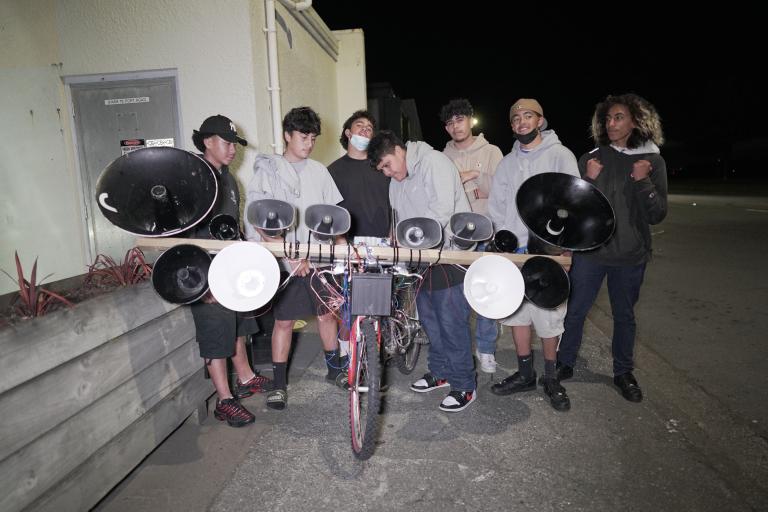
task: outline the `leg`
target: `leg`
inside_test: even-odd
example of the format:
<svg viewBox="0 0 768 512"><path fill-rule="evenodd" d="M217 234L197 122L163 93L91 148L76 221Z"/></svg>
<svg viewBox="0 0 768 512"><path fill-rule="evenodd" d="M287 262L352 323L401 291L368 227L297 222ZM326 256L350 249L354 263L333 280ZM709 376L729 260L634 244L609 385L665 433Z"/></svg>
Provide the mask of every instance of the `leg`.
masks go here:
<svg viewBox="0 0 768 512"><path fill-rule="evenodd" d="M476 341L478 352L485 354L494 354L496 349L496 343L498 335L498 322L494 319L490 319L477 314L476 325Z"/></svg>
<svg viewBox="0 0 768 512"><path fill-rule="evenodd" d="M322 341L323 347L325 351L337 350L339 349L339 345L337 337L337 325L336 318L330 313L325 314L317 317L319 333Z"/></svg>
<svg viewBox="0 0 768 512"><path fill-rule="evenodd" d="M451 385L451 389L455 391L472 392L476 387L476 376L472 357L470 328L469 323L470 307L463 293L463 285L459 284L446 289L435 292L436 298L435 305L437 306L436 313L440 321L439 328L444 341L443 346L449 372L446 377Z"/></svg>
<svg viewBox="0 0 768 512"><path fill-rule="evenodd" d="M607 267L590 261L575 253L571 270L569 274L571 285L571 290L564 325L565 330L560 341L558 358L560 363L570 367L574 366L582 340L584 323L587 315L593 304L601 286Z"/></svg>
<svg viewBox="0 0 768 512"><path fill-rule="evenodd" d="M239 336L236 338L235 349L235 353L232 357L232 362L240 382L244 383L253 378L255 374L248 361L245 344L245 336Z"/></svg>
<svg viewBox="0 0 768 512"><path fill-rule="evenodd" d="M286 363L289 356L293 332L293 325L296 320L275 320L272 336L272 356L273 362L280 363Z"/></svg>
<svg viewBox="0 0 768 512"><path fill-rule="evenodd" d="M210 359L210 364L208 364L208 370L213 384L220 400L228 399L233 397L232 393L231 393L228 380L226 359Z"/></svg>
<svg viewBox="0 0 768 512"><path fill-rule="evenodd" d="M444 341L441 334L440 324L433 301L435 292L425 289L421 289L417 295L416 300L420 322L430 341L427 362L428 360L428 370L436 379L446 379L448 371L446 357L444 351Z"/></svg>
<svg viewBox="0 0 768 512"><path fill-rule="evenodd" d="M621 267L612 267L608 272L608 288L614 322L613 337L612 336L613 369L614 375L618 376L632 371L634 367L633 357L636 329L636 323L634 313L634 307L639 297L640 288L644 279L645 264L635 266Z"/></svg>

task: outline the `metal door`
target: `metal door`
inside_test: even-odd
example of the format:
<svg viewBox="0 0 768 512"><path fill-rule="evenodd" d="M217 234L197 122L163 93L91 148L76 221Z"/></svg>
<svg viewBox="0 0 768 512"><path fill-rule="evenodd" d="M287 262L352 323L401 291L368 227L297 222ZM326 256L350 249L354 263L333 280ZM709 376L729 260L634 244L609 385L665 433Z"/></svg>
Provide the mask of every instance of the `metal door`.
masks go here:
<svg viewBox="0 0 768 512"><path fill-rule="evenodd" d="M179 146L180 129L176 82L175 76L123 79L106 75L95 81L92 76L80 84L76 79L69 79L73 109L75 134L77 143L87 229L90 243L90 262L98 253L121 259L126 251L135 245L135 237L115 227L104 218L96 204L95 187L101 171L116 158L130 151L153 146Z"/></svg>

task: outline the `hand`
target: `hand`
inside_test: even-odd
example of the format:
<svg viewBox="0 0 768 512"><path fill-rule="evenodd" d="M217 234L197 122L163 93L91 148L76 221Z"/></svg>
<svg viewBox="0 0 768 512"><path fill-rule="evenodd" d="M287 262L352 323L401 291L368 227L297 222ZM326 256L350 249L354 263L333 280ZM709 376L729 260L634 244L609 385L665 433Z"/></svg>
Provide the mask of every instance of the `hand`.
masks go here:
<svg viewBox="0 0 768 512"><path fill-rule="evenodd" d="M210 304L215 304L218 302L212 294L210 290L200 299L203 303Z"/></svg>
<svg viewBox="0 0 768 512"><path fill-rule="evenodd" d="M474 170L469 170L467 171L460 171L460 175L461 181L462 183L466 183L468 181L478 178L480 175L480 171Z"/></svg>
<svg viewBox="0 0 768 512"><path fill-rule="evenodd" d="M587 161L586 177L587 177L593 180L597 179L603 168L603 164L596 158L593 158Z"/></svg>
<svg viewBox="0 0 768 512"><path fill-rule="evenodd" d="M295 260L297 259L289 259L288 261L294 274L295 275L301 277L308 275L310 270L308 261L305 259Z"/></svg>
<svg viewBox="0 0 768 512"><path fill-rule="evenodd" d="M641 159L633 163L633 170L630 175L634 181L638 181L647 178L653 170L651 165L648 160Z"/></svg>

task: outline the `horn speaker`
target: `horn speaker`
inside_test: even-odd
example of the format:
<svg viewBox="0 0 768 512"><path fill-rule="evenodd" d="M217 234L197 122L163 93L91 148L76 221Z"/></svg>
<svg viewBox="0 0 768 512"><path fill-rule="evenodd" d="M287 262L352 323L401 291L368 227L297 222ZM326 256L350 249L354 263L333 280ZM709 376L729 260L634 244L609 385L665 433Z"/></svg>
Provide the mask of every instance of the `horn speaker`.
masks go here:
<svg viewBox="0 0 768 512"><path fill-rule="evenodd" d="M465 296L471 307L479 314L487 318L498 319L509 316L519 308L524 296L525 284L521 273L517 266L505 257L498 255L485 255L478 259L470 265L465 275L463 288Z"/></svg>
<svg viewBox="0 0 768 512"><path fill-rule="evenodd" d="M546 309L555 309L567 300L570 289L569 278L563 267L553 260L543 256L534 256L527 260L522 267L521 271L525 285L525 297L536 306Z"/></svg>
<svg viewBox="0 0 768 512"><path fill-rule="evenodd" d="M152 284L156 292L166 301L177 304L189 304L203 297L208 290L208 273L211 262L211 256L203 249L195 245L185 244L173 246L165 251L158 257L153 266L152 277Z"/></svg>
<svg viewBox="0 0 768 512"><path fill-rule="evenodd" d="M442 240L442 227L439 222L433 219L424 217L416 217L399 221L395 230L396 234L396 238L399 245L407 248L420 250L429 249L439 245Z"/></svg>
<svg viewBox="0 0 768 512"><path fill-rule="evenodd" d="M492 241L488 245L485 252L514 253L518 246L518 239L510 230L500 230L495 233Z"/></svg>
<svg viewBox="0 0 768 512"><path fill-rule="evenodd" d="M349 213L345 208L335 205L316 204L308 207L305 213L305 223L317 241L333 241L334 238L345 233L350 229L351 223L351 218Z"/></svg>
<svg viewBox="0 0 768 512"><path fill-rule="evenodd" d="M237 220L233 216L226 214L221 214L214 217L209 224L209 228L212 238L220 240L234 240L239 238L239 228Z"/></svg>
<svg viewBox="0 0 768 512"><path fill-rule="evenodd" d="M478 242L486 240L493 236L493 225L489 218L481 214L470 212L460 212L452 215L449 222L450 227L453 234L451 242L453 246L463 250L471 250Z"/></svg>
<svg viewBox="0 0 768 512"><path fill-rule="evenodd" d="M220 304L230 310L243 312L257 309L271 300L279 285L280 273L277 261L267 249L255 242L236 242L224 248L213 258L208 274L208 280L212 294Z"/></svg>
<svg viewBox="0 0 768 512"><path fill-rule="evenodd" d="M273 199L262 199L254 202L249 205L246 213L247 220L256 228L264 232L269 236L279 236L295 222L295 208L287 202Z"/></svg>
<svg viewBox="0 0 768 512"><path fill-rule="evenodd" d="M115 226L137 236L154 237L175 235L199 223L209 214L217 201L218 187L215 172L201 157L180 149L169 147L153 147L130 152L114 160L101 172L96 185L96 199L102 214Z"/></svg>

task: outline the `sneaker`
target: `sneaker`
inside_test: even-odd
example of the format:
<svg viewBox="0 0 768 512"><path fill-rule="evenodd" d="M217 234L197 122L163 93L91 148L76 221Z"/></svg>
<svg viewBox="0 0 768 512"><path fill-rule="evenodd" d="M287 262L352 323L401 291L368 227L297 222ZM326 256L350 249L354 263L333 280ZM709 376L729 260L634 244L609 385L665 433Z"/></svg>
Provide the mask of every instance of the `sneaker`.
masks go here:
<svg viewBox="0 0 768 512"><path fill-rule="evenodd" d="M238 379L235 386L234 395L238 400L249 397L256 393L263 393L272 390L273 386L272 381L268 378L259 374L255 374L249 381L242 383Z"/></svg>
<svg viewBox="0 0 768 512"><path fill-rule="evenodd" d="M534 390L536 387L536 374L534 371L531 378L526 380L519 371L502 380L500 383L491 386L491 390L494 394L504 396L519 392Z"/></svg>
<svg viewBox="0 0 768 512"><path fill-rule="evenodd" d="M326 375L326 380L334 384L340 388L345 390L349 390L348 377L348 373L345 371L340 371L334 375L330 373Z"/></svg>
<svg viewBox="0 0 768 512"><path fill-rule="evenodd" d="M231 427L240 427L255 422L255 416L242 406L237 399L232 398L217 401L216 407L214 413L215 418L221 421L226 421Z"/></svg>
<svg viewBox="0 0 768 512"><path fill-rule="evenodd" d="M625 399L631 402L641 402L643 398L642 391L637 382L634 375L630 372L614 377L614 383L620 390Z"/></svg>
<svg viewBox="0 0 768 512"><path fill-rule="evenodd" d="M568 411L570 408L570 400L565 389L556 378L545 378L543 386L545 394L549 397L551 406L558 411Z"/></svg>
<svg viewBox="0 0 768 512"><path fill-rule="evenodd" d="M433 376L431 374L427 373L420 379L411 384L411 390L417 392L422 393L431 391L440 388L447 387L450 385L446 379L437 379Z"/></svg>
<svg viewBox="0 0 768 512"><path fill-rule="evenodd" d="M482 353L476 350L475 354L478 361L480 365L480 369L485 373L495 373L497 365L494 354Z"/></svg>
<svg viewBox="0 0 768 512"><path fill-rule="evenodd" d="M475 400L476 396L476 391L470 391L466 392L452 390L443 400L439 406L440 410L447 412L458 412L463 410Z"/></svg>

